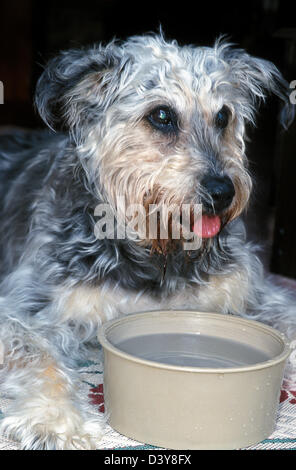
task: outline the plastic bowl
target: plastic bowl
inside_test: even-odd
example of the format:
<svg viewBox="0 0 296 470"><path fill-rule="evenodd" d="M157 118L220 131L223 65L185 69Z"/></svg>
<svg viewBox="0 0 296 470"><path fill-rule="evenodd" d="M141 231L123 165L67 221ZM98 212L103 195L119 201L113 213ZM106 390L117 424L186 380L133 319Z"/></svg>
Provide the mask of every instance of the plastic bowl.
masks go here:
<svg viewBox="0 0 296 470"><path fill-rule="evenodd" d="M106 407L111 427L130 438L149 444L172 449L235 449L253 445L268 437L274 431L285 364L291 350L285 336L274 329L258 322L234 316L193 311L169 311L148 312L131 315L105 323L97 335L104 349L104 390Z"/></svg>

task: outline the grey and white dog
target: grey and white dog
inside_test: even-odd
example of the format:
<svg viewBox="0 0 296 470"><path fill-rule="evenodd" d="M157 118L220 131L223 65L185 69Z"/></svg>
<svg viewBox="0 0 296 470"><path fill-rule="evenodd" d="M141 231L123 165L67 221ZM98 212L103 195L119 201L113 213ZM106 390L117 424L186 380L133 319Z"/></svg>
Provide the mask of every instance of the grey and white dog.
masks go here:
<svg viewBox="0 0 296 470"><path fill-rule="evenodd" d="M50 130L38 132L21 132L1 137L0 163L1 261L0 338L5 357L0 367L2 392L14 397L13 404L0 424L3 433L19 440L24 449L94 448L103 431L103 421L79 394L79 375L75 366L86 354L101 322L119 315L143 310L186 308L248 316L279 328L292 336L296 330L296 306L286 292L271 284L264 274L254 246L246 240L244 225L239 216L247 206L252 184L245 154L245 125L253 122L258 103L269 93L274 93L285 103L281 122L287 127L293 119L294 112L288 98L288 87L277 68L271 62L253 57L220 39L211 47L179 46L176 41L166 41L162 34L152 34L102 46L64 52L49 62L38 82L36 94L36 107ZM185 252L181 241L172 244L170 239L98 238L94 232L94 211L99 203L108 203L123 224L126 218L117 200L144 205L148 212L151 202L160 206L202 203L205 226L201 248L194 253Z"/></svg>

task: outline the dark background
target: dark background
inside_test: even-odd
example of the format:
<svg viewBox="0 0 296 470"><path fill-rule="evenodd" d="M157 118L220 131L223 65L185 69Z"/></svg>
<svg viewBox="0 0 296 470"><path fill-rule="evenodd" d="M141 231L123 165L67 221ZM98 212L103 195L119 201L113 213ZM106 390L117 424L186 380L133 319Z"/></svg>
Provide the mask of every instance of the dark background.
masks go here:
<svg viewBox="0 0 296 470"><path fill-rule="evenodd" d="M211 1L141 1L136 2L108 0L53 1L15 0L1 0L0 9L0 79L4 85L4 104L0 106L0 130L4 130L3 126L19 126L29 128L42 127L41 123L32 106L32 98L36 82L46 61L60 50L101 41L105 42L115 37L123 39L131 35L158 30L161 24L167 39L177 39L181 44L212 45L219 34L227 34L231 41L246 49L250 53L274 61L289 82L296 79L296 22L294 18L294 1L274 0L224 1L217 2ZM277 118L280 104L273 97L260 110L257 128L249 130L248 154L255 180L255 191L249 214L249 235L263 244L262 256L266 267L277 273L296 278L296 263L295 222L296 158L295 154L296 132L295 123L284 136L280 131Z"/></svg>

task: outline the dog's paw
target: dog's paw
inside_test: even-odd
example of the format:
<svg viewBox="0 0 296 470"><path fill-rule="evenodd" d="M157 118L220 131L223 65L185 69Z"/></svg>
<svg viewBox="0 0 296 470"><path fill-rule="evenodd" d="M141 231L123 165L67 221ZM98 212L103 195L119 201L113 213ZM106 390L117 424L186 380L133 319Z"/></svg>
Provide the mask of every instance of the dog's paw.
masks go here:
<svg viewBox="0 0 296 470"><path fill-rule="evenodd" d="M98 415L90 411L79 411L72 405L66 402L64 408L60 408L39 406L36 402L22 409L15 410L5 417L0 422L0 432L9 438L14 439L19 441L22 449L27 450L83 450L96 449L103 433L104 423L103 419Z"/></svg>

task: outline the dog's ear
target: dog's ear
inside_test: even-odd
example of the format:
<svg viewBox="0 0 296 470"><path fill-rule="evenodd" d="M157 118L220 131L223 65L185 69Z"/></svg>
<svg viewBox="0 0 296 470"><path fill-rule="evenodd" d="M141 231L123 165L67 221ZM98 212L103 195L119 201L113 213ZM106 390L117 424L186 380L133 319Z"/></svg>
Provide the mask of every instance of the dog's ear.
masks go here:
<svg viewBox="0 0 296 470"><path fill-rule="evenodd" d="M83 127L92 120L99 119L101 114L116 97L116 90L119 88L123 70L127 62L120 52L120 48L112 42L105 47L99 45L95 47L86 49L76 49L62 52L56 57L50 60L38 81L35 96L35 104L40 115L47 125L52 129L69 129L74 132Z"/></svg>
<svg viewBox="0 0 296 470"><path fill-rule="evenodd" d="M251 56L242 49L236 49L226 44L220 45L223 58L229 65L232 78L235 84L240 90L243 95L247 98L251 105L251 108L255 106L258 100L265 100L266 94L272 93L279 97L284 104L280 114L280 121L284 128L288 128L293 121L295 114L295 107L290 100L291 90L288 83L283 77L279 70L272 62L259 58Z"/></svg>

